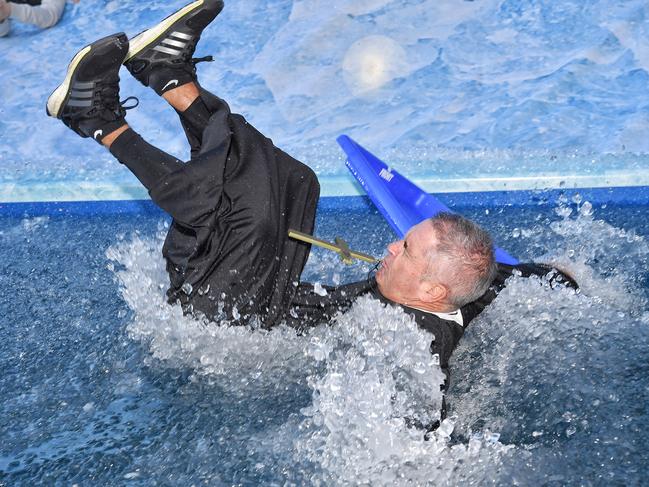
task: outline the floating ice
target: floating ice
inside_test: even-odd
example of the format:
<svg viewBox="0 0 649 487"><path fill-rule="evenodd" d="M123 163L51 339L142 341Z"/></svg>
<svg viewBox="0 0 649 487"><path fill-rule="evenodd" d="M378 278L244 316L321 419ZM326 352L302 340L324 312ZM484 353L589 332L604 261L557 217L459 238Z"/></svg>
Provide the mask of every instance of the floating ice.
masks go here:
<svg viewBox="0 0 649 487"><path fill-rule="evenodd" d="M640 350L648 340L629 341L627 330L647 325L646 296L639 284L646 275L649 246L641 236L596 219L588 201L560 202L561 218L550 223L538 219L532 225L520 225L509 235L539 254L539 259L560 264L582 284L579 293L567 288L551 289L546 279L513 277L496 301L470 326L452 361L452 387L448 398L452 415L425 439L426 427L439 419L443 374L428 349L432 336L418 328L412 318L399 309L385 306L369 297L360 298L349 311L301 336L284 326L268 331L251 328L218 325L183 316L178 307L166 305L160 284L167 281L159 253L163 234L153 241L136 236L114 245L107 254L116 262L123 295L135 313L128 330L131 337L145 344L153 367L190 369L194 384L208 383L236 398L236 404L249 403L254 410L272 402L282 404L281 389L305 401L270 431L254 435L248 446L250 458L259 458L254 470L283 469L286 481L302 482L306 471L310 483L391 485L404 478L416 484L461 485L465 483L544 483L560 477L575 482L599 466L577 452L589 448L594 434L611 440L625 423L612 412L633 390L616 384L614 393L599 385L610 378L610 368L620 367L606 358L610 345ZM344 269L335 255L314 252L307 266L308 274L330 279ZM558 456L554 443L574 453L572 457Z"/></svg>
<svg viewBox="0 0 649 487"><path fill-rule="evenodd" d="M184 283L181 288L182 291L187 295L191 295L192 291L193 293L193 288L191 284L187 283Z"/></svg>
<svg viewBox="0 0 649 487"><path fill-rule="evenodd" d="M30 232L36 229L41 226L47 225L49 218L48 216L42 216L40 217L31 218L27 219L23 219L21 223L22 227L25 232Z"/></svg>
<svg viewBox="0 0 649 487"><path fill-rule="evenodd" d="M314 285L313 290L314 293L321 296L326 296L327 294L327 292L325 288L318 282L317 281Z"/></svg>
<svg viewBox="0 0 649 487"><path fill-rule="evenodd" d="M3 339L2 409L11 420L0 424L4 448L0 454L0 469L11 485L41 482L106 483L137 472L137 479L175 479L183 485L206 484L389 485L577 485L593 483L637 484L646 478L647 452L649 333L646 224L643 207L584 211L589 202L566 199L560 203L574 210L562 218L547 207L517 210L510 219L502 219L503 209L471 211L523 258L554 261L572 273L582 285L579 294L564 288L551 289L545 279L513 278L504 292L468 329L451 364L450 418L425 441L425 424L436 419L440 373L426 348L432 338L417 328L408 314L363 298L348 312L302 336L283 326L270 331L211 323L183 316L179 307L166 304L167 275L160 253L165 227L147 218L137 218L138 234L127 216L53 218L27 232L20 217L8 219L0 229L0 249L5 251L0 279L11 292L3 294ZM306 269L307 279L324 283L366 278L367 269L343 266L334 254L313 252ZM353 225L360 237L349 245L377 255L391 236L370 225ZM340 233L326 220L317 226L324 236Z"/></svg>

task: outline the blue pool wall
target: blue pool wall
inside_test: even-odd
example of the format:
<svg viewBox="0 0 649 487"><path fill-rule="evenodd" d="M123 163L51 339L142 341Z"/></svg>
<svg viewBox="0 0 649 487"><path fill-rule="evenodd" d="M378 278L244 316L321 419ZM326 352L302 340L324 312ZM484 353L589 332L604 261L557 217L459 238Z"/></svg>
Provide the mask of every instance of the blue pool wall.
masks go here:
<svg viewBox="0 0 649 487"><path fill-rule="evenodd" d="M587 201L594 205L602 205L611 204L625 206L643 206L649 204L649 186L635 187L587 188L545 190L541 191L525 191L461 192L456 193L436 194L450 209L475 208L517 207L557 205L562 197L572 200L577 195L581 201ZM0 203L0 216L29 217L44 215L58 215L65 216L82 215L143 214L164 216L164 212L157 207L151 200L122 200L118 201L27 202L23 203ZM321 197L318 210L340 213L347 211L374 211L373 205L367 196Z"/></svg>

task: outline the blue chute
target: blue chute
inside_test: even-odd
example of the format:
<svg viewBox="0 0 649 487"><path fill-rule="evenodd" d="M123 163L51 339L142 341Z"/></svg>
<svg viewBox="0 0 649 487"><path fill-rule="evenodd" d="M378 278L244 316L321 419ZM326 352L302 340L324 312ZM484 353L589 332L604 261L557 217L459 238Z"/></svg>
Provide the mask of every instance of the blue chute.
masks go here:
<svg viewBox="0 0 649 487"><path fill-rule="evenodd" d="M453 212L433 196L425 192L396 171L389 168L386 164L349 137L345 135L341 135L336 139L347 155L346 165L365 190L372 201L401 239L412 226L440 212ZM500 248L495 247L495 256L497 261L504 264L514 265L518 263L516 259Z"/></svg>

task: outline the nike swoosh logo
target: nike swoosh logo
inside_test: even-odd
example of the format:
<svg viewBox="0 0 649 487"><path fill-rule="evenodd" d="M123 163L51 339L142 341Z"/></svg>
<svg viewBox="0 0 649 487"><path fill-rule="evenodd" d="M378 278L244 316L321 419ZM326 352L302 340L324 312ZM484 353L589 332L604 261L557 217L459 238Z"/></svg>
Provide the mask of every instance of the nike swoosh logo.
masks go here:
<svg viewBox="0 0 649 487"><path fill-rule="evenodd" d="M177 86L179 82L177 79L172 79L174 80L171 80L163 87L161 91L165 91L169 86Z"/></svg>
<svg viewBox="0 0 649 487"><path fill-rule="evenodd" d="M96 130L94 133L93 137L96 139L101 136L103 135L103 130Z"/></svg>

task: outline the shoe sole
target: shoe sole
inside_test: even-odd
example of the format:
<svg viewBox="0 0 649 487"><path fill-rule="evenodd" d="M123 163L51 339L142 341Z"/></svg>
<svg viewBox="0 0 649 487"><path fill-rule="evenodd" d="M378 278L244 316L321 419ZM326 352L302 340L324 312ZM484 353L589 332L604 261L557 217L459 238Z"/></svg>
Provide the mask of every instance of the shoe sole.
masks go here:
<svg viewBox="0 0 649 487"><path fill-rule="evenodd" d="M117 38L122 37L126 38L125 34L121 33L105 37L88 45L79 51L73 58L69 64L67 69L66 76L62 84L57 87L48 98L46 106L46 111L49 116L57 118L61 118L61 110L71 95L71 83L78 66L89 53L107 43L113 42Z"/></svg>
<svg viewBox="0 0 649 487"><path fill-rule="evenodd" d="M176 12L165 19L155 26L141 33L130 41L129 51L124 62L127 62L142 52L159 39L170 29L173 24L180 20L185 16L193 12L205 4L207 0L196 0ZM223 2L221 2L221 10L223 7Z"/></svg>

